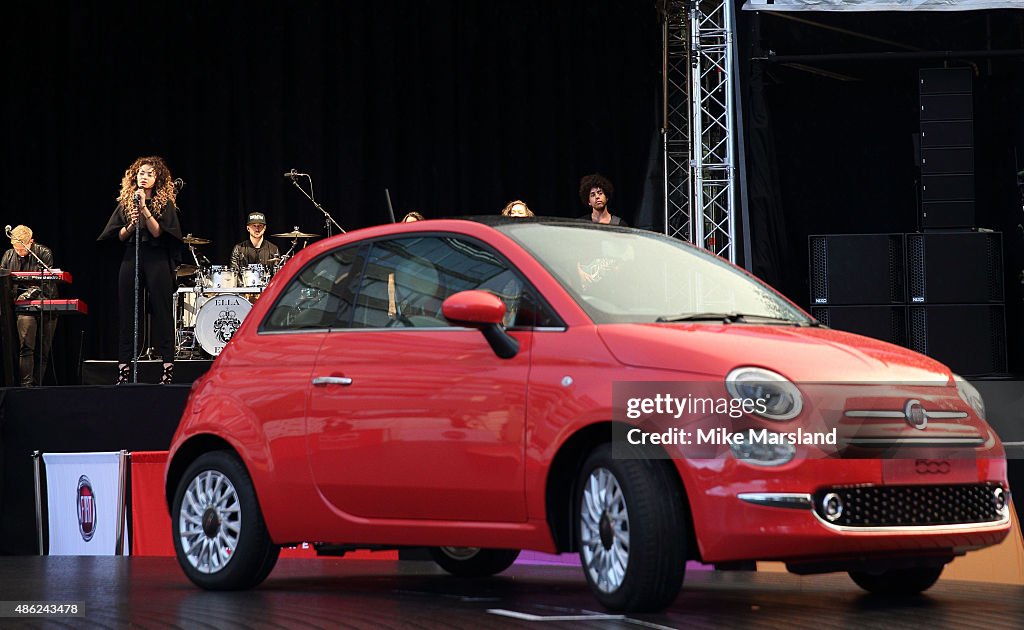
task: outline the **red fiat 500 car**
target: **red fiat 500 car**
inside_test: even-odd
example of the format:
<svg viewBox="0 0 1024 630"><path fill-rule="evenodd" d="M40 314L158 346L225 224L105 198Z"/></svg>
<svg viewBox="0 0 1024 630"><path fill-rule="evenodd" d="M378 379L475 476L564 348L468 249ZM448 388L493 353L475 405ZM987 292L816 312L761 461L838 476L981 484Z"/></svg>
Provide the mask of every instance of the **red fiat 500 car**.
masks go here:
<svg viewBox="0 0 1024 630"><path fill-rule="evenodd" d="M311 540L330 550L425 546L449 573L484 577L508 568L522 549L580 553L585 577L600 603L613 610L649 610L667 606L679 592L687 559L725 564L758 560L783 560L795 572L845 571L869 592L915 593L931 587L952 557L1002 541L1010 527L1003 446L987 424L978 392L940 363L895 345L827 329L757 279L705 251L658 234L573 221L494 218L477 221L443 220L381 226L326 239L304 249L276 275L207 374L196 383L172 444L165 488L178 560L193 583L214 590L257 586L273 569L280 546Z"/></svg>

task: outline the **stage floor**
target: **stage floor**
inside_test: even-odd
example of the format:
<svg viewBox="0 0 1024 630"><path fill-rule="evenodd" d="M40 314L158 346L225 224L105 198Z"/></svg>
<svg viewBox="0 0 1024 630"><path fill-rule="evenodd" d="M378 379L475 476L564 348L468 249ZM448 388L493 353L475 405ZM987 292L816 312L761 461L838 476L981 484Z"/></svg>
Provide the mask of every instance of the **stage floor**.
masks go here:
<svg viewBox="0 0 1024 630"><path fill-rule="evenodd" d="M578 567L517 565L498 577L482 580L455 579L428 562L330 559L281 559L271 576L257 589L243 592L205 592L189 583L173 558L55 557L0 557L0 592L4 601L80 602L84 607L84 619L52 619L48 625L54 627L313 628L718 628L856 627L861 628L1018 628L1024 625L1024 601L1020 587L943 580L921 597L899 602L866 595L843 574L806 577L774 573L691 571L677 601L665 613L624 616L604 614L591 596ZM3 628L40 627L40 622L7 618L0 621Z"/></svg>

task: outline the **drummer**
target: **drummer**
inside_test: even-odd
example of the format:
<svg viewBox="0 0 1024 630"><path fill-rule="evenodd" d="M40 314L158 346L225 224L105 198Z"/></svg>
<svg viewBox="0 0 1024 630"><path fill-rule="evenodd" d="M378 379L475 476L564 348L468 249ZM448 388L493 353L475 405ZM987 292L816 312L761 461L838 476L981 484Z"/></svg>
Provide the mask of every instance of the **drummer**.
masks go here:
<svg viewBox="0 0 1024 630"><path fill-rule="evenodd" d="M252 212L248 214L246 229L249 234L249 238L234 246L231 255L230 263L232 268L239 271L251 264L264 264L269 270L273 265L271 259L279 258L279 251L276 245L265 240L266 220L265 214L261 212Z"/></svg>

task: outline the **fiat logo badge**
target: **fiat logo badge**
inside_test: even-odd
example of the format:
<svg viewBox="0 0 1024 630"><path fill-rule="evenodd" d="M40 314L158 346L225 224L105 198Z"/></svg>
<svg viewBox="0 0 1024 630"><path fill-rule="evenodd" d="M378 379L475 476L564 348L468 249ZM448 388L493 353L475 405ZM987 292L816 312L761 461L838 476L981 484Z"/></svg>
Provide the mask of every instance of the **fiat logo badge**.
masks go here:
<svg viewBox="0 0 1024 630"><path fill-rule="evenodd" d="M915 429L922 430L926 428L928 421L927 414L921 403L917 400L911 399L906 404L904 408L904 414L907 424Z"/></svg>

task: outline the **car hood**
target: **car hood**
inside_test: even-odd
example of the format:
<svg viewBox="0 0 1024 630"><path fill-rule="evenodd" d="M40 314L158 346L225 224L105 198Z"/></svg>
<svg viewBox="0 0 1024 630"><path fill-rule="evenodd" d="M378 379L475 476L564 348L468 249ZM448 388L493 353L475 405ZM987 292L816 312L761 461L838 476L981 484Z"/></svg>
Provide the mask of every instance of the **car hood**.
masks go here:
<svg viewBox="0 0 1024 630"><path fill-rule="evenodd" d="M653 324L611 324L598 326L598 333L614 357L622 363L630 366L679 371L721 377L738 366L758 366L773 370L795 382L861 382L948 383L951 373L943 364L911 350L874 339L825 328L704 323Z"/></svg>

